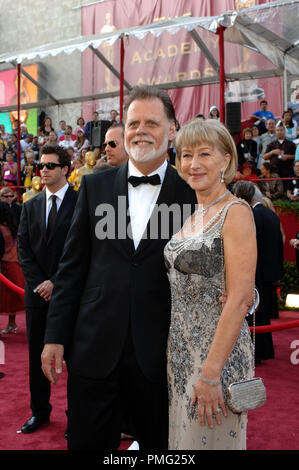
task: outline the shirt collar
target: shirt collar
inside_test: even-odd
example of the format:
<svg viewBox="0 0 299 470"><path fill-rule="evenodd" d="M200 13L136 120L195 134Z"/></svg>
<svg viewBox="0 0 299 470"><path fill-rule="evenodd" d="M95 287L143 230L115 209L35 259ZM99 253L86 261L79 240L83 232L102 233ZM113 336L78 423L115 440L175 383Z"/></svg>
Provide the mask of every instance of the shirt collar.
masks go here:
<svg viewBox="0 0 299 470"><path fill-rule="evenodd" d="M161 181L161 183L163 183L168 163L168 162L166 159L161 166L157 169L148 175L149 176L156 174L159 174ZM130 159L128 161L128 177L132 176L136 176L141 177L139 176L144 176L134 165Z"/></svg>
<svg viewBox="0 0 299 470"><path fill-rule="evenodd" d="M48 188L46 188L46 194L47 202L51 196L54 195L62 201L65 195L65 194L69 187L69 185L67 182L62 188L55 193L50 192Z"/></svg>

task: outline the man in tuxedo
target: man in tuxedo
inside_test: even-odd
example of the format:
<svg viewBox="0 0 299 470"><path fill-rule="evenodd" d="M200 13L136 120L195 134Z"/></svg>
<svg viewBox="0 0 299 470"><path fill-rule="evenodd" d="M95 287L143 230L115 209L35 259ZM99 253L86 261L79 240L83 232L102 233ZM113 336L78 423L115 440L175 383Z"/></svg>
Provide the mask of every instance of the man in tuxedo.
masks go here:
<svg viewBox="0 0 299 470"><path fill-rule="evenodd" d="M171 294L164 261L163 249L174 230L174 217L169 210L170 232L162 238L161 219L156 236L148 236L157 208L161 205L168 207L176 202L179 209L185 204L192 207L196 201L195 194L167 161L168 142L172 140L175 132L175 114L171 100L165 92L144 86L132 88L126 106L125 147L130 159L124 165L96 174L83 177L77 204L57 276L49 311L42 360L44 373L52 383L56 382L62 367L62 360L65 347L70 348L68 386L68 449L73 450L109 450L118 448L125 411L130 408L134 436L138 442L141 450L168 449L168 408L166 370L166 350L171 308ZM161 217L164 224L167 217ZM184 221L182 216L179 225Z"/></svg>
<svg viewBox="0 0 299 470"><path fill-rule="evenodd" d="M260 303L256 313L256 326L270 325L270 320L273 310L274 302L277 302L277 296L275 288L275 283L281 280L283 275L283 243L279 217L271 210L264 206L261 202L261 194L255 185L253 198L251 202L256 228L258 255L256 273L256 287L259 292L260 298ZM256 335L255 346L255 358L257 364L262 360L274 358L274 349L272 333L260 333Z"/></svg>
<svg viewBox="0 0 299 470"><path fill-rule="evenodd" d="M127 162L128 158L124 145L124 126L122 123L118 123L112 125L108 130L105 135L105 141L103 145L105 151L107 162L110 166L115 167L122 165Z"/></svg>
<svg viewBox="0 0 299 470"><path fill-rule="evenodd" d="M0 192L0 200L1 200L9 204L12 214L17 225L19 225L22 208L23 207L19 204L15 202L16 198L16 195L11 187L7 186L9 187L3 187Z"/></svg>
<svg viewBox="0 0 299 470"><path fill-rule="evenodd" d="M66 150L58 146L44 146L38 167L46 189L23 205L18 235L18 250L20 264L26 280L25 295L26 320L29 351L29 375L32 417L22 426L22 432L29 433L36 431L41 425L49 421L51 410L50 398L51 388L41 369L41 356L45 331L47 314L54 284L58 265L69 228L77 198L77 193L67 184L67 177L70 167L70 160Z"/></svg>
<svg viewBox="0 0 299 470"><path fill-rule="evenodd" d="M270 325L270 319L276 294L274 291L274 283L282 279L283 273L283 243L279 217L271 210L266 207L261 203L262 199L262 195L257 187L252 182L246 181L239 181L233 186L233 191L236 196L244 199L251 205L255 222L258 254L255 280L257 289L260 297L260 303L255 315L256 321L256 326ZM264 359L274 358L274 350L272 338L272 333L260 333L255 336L256 349L255 347L255 358L257 363ZM249 325L252 326L253 321L252 317L247 317Z"/></svg>

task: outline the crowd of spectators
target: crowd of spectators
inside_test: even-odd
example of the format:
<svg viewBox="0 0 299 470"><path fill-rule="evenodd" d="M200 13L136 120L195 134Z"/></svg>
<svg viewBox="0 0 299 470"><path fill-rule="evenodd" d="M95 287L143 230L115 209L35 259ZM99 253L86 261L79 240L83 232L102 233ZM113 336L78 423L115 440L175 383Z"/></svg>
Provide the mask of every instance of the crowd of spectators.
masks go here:
<svg viewBox="0 0 299 470"><path fill-rule="evenodd" d="M243 129L240 135L234 135L238 154L238 169L235 176L235 181L242 180L251 180L256 182L263 194L270 200L287 199L294 202L299 200L299 164L299 147L298 124L291 108L284 111L280 117L275 118L274 114L268 109L268 103L263 99L260 103L260 109L248 117L249 125ZM39 175L37 164L43 148L48 145L59 145L65 148L69 154L72 162L72 173L69 181L74 186L75 170L85 165L85 156L87 152L94 151L96 160L95 171L99 170L98 166L109 162L104 146L95 148L91 143L92 130L100 123L98 112L94 112L91 120L86 123L82 116L77 118L75 129L64 120L60 120L59 124L56 129L50 117L46 116L37 131L37 135L30 134L25 124L21 124L21 138L20 142L21 160L21 180L22 192L30 189L32 185L32 178ZM17 158L18 146L16 133L7 133L3 124L0 124L0 153L1 177L0 186L17 186ZM212 105L207 114L208 119L220 119L220 113L216 105ZM111 119L110 123L112 127L119 124L117 110L111 110ZM173 143L170 143L169 154L170 162L175 166L175 152ZM204 114L197 114L196 119L205 119ZM180 126L177 122L177 131Z"/></svg>
<svg viewBox="0 0 299 470"><path fill-rule="evenodd" d="M234 135L236 143L238 155L238 169L235 176L235 182L239 180L251 180L257 183L264 196L271 200L283 199L287 199L291 201L299 201L299 149L298 121L294 117L294 111L290 108L283 112L281 117L275 118L274 114L268 109L268 104L266 100L260 101L260 109L248 117L247 121L248 125L242 131L240 135ZM219 119L219 111L216 106L212 106L209 111L208 118ZM199 114L195 117L201 119L205 119L205 115Z"/></svg>
<svg viewBox="0 0 299 470"><path fill-rule="evenodd" d="M32 187L32 178L39 175L37 164L44 147L49 145L54 146L58 145L66 149L70 157L72 164L72 170L84 165L86 153L92 151L96 154L96 164L105 163L105 153L102 147L95 147L91 145L91 133L96 122L100 122L97 112L94 112L92 120L86 123L83 117L79 117L76 122L77 126L74 131L71 125L67 124L65 120L60 120L58 128L56 129L50 117L46 116L43 121L42 125L37 129L37 135L29 134L26 124L21 124L21 130L20 149L21 159L20 180L21 192L28 190ZM18 167L17 163L18 147L18 140L15 128L11 134L7 133L3 124L0 124L0 187L10 186L14 187L18 186ZM115 110L111 110L111 118L110 125L114 126L118 124L118 112ZM72 185L72 177L70 182Z"/></svg>

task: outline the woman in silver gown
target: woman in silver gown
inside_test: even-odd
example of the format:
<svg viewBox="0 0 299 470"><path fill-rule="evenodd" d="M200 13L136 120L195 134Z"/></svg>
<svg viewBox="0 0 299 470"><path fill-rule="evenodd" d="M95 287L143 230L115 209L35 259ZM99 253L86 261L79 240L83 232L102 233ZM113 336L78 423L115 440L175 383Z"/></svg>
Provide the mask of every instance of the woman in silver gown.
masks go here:
<svg viewBox="0 0 299 470"><path fill-rule="evenodd" d="M218 449L246 449L247 414L233 414L226 405L227 390L230 383L252 377L254 368L253 349L249 330L245 317L253 299L256 262L256 240L254 223L250 207L243 201L236 198L227 190L227 186L233 179L237 165L237 154L234 142L226 128L216 120L195 120L181 128L176 138L177 168L182 177L196 192L199 208L185 223L182 229L165 246L165 259L172 292L172 310L167 352L168 359L169 413L169 449L175 450ZM225 304L219 301L225 293Z"/></svg>

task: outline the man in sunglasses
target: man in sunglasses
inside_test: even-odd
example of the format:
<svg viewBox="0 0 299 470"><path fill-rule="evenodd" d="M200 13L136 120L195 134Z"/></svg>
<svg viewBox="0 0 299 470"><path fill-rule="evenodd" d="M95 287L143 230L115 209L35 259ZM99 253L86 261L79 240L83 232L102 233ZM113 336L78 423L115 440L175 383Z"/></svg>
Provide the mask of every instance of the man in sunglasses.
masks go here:
<svg viewBox="0 0 299 470"><path fill-rule="evenodd" d="M130 160L125 164L97 174L84 176L81 184L72 226L66 243L49 310L42 361L44 373L53 384L61 371L64 351L71 343L70 365L68 377L68 449L73 450L113 450L119 447L121 432L132 433L143 451L168 449L168 413L166 367L166 350L171 308L171 296L163 254L164 246L175 230L171 210L166 216L169 226L169 233L163 237L162 222L158 222L157 236L150 234L153 205L169 207L176 203L181 210L186 203L191 208L196 201L195 194L167 161L167 148L175 133L175 112L168 93L152 87L133 87L126 104L125 144ZM110 220L116 228L104 238L99 237L98 228L110 222L106 212L114 209ZM129 429L123 428L128 406L130 413ZM122 236L117 229L124 219L127 231ZM183 224L183 209L179 221Z"/></svg>
<svg viewBox="0 0 299 470"><path fill-rule="evenodd" d="M22 206L16 202L16 195L10 187L5 187L1 189L0 194L0 200L1 200L9 204L12 213L15 220L17 224L18 225L20 221L21 209L22 211Z"/></svg>
<svg viewBox="0 0 299 470"><path fill-rule="evenodd" d="M124 125L120 123L119 124L115 124L110 127L106 133L105 137L105 141L103 145L105 151L108 164L113 167L117 167L126 163L128 159L128 155L126 152L124 145Z"/></svg>
<svg viewBox="0 0 299 470"><path fill-rule="evenodd" d="M67 178L70 167L70 160L66 150L59 146L44 146L38 166L45 189L39 194L23 204L18 234L18 246L19 260L26 280L25 291L25 299L26 319L29 353L29 376L32 416L21 428L23 433L31 433L37 430L43 424L48 423L52 407L50 403L50 384L41 371L41 360L48 308L52 293L59 261L70 225L78 194L68 185Z"/></svg>

